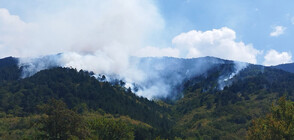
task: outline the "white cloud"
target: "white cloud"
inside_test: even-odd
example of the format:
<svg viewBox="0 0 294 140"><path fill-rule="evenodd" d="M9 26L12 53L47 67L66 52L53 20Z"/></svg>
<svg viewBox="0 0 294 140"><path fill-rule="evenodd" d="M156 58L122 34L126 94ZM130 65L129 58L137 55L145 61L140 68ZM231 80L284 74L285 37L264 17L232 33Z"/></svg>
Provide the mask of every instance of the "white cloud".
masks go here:
<svg viewBox="0 0 294 140"><path fill-rule="evenodd" d="M279 65L277 64L291 63L292 61L292 57L291 53L286 52L282 52L280 53L275 50L271 49L273 50L268 51L266 55L264 57L265 60L264 60L263 64L266 66Z"/></svg>
<svg viewBox="0 0 294 140"><path fill-rule="evenodd" d="M23 45L28 42L26 38L26 36L28 33L31 28L32 30L33 25L23 22L19 17L15 15L11 15L7 9L0 8L0 57L6 56L9 55L17 55L21 53L24 46Z"/></svg>
<svg viewBox="0 0 294 140"><path fill-rule="evenodd" d="M165 56L174 57L179 57L179 50L178 50L174 48L160 48L149 46L147 47L145 47L139 50L135 53L135 56L142 57L161 57Z"/></svg>
<svg viewBox="0 0 294 140"><path fill-rule="evenodd" d="M273 30L270 34L270 36L275 37L279 36L283 34L284 34L284 33L286 29L286 27L280 26L276 26L272 28L274 29Z"/></svg>
<svg viewBox="0 0 294 140"><path fill-rule="evenodd" d="M27 24L23 22L19 17L15 15L11 15L7 9L1 8L0 9L0 26L1 24L0 29L1 33L5 33L12 32L20 31L24 30L24 29L26 25ZM4 28L5 27L7 28Z"/></svg>
<svg viewBox="0 0 294 140"><path fill-rule="evenodd" d="M186 33L183 33L175 37L172 42L175 47L180 50L180 57L195 57L212 56L221 58L246 62L253 63L255 64L257 62L256 57L260 52L260 51L256 49L250 44L246 44L242 42L235 42L236 36L235 31L226 27L222 27L224 28L210 30L205 32L193 30Z"/></svg>

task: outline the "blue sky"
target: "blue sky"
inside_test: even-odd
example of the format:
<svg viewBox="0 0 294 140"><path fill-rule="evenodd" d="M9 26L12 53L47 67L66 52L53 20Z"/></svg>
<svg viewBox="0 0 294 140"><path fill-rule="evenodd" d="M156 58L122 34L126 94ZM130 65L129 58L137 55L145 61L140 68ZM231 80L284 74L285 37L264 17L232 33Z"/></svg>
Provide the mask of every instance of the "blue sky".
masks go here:
<svg viewBox="0 0 294 140"><path fill-rule="evenodd" d="M203 31L220 28L225 26L234 30L237 35L237 40L247 43L252 43L255 48L266 52L267 50L274 49L280 52L294 52L294 42L293 38L294 32L294 26L293 22L294 12L293 7L294 1L288 0L281 1L269 0L258 0L260 1L252 0L241 1L231 0L213 0L209 1L193 0L171 0L173 1L165 0L159 0L157 3L162 14L170 30L177 29L171 34L170 38L182 32L193 30L199 30ZM286 29L282 35L275 37L269 36L275 26L284 26ZM261 64L263 58L258 58L258 60Z"/></svg>
<svg viewBox="0 0 294 140"><path fill-rule="evenodd" d="M258 1L252 0L243 1L229 0L211 0L211 2L195 0L171 0L173 1L165 0L158 0L157 2L160 11L166 21L167 25L172 28L173 27L180 28L176 34L183 31L187 31L195 29L202 30L202 31L220 28L226 26L236 31L238 40L242 40L245 42L253 42L257 48L271 48L285 50L291 50L294 41L291 41L291 34L293 31L294 26L291 20L294 16L294 11L293 9L294 1L286 0L281 2L272 0L262 0ZM287 27L287 31L284 35L277 38L273 38L269 36L273 26L279 26L277 25ZM271 47L265 47L267 46L273 46Z"/></svg>
<svg viewBox="0 0 294 140"><path fill-rule="evenodd" d="M91 0L86 0L82 2L77 0L53 0L49 1L33 0L0 0L0 7L2 10L2 18L0 18L0 53L1 57L12 55L23 57L40 54L44 55L67 51L83 54L91 52L96 55L99 52L105 52L108 57L117 57L122 54L113 53L109 50L119 50L127 55L152 56L169 56L189 58L192 57L199 57L208 55L222 58L267 65L273 65L292 62L292 54L294 51L294 11L293 9L294 1L288 0L281 1L267 0L248 0L244 1L228 0L213 0L209 1L199 0L144 0L140 1L132 0L121 1L117 0L111 0L107 2L100 0L95 1ZM80 36L85 36L82 40ZM195 40L195 38L200 38L200 40ZM14 19L15 15L18 19Z"/></svg>

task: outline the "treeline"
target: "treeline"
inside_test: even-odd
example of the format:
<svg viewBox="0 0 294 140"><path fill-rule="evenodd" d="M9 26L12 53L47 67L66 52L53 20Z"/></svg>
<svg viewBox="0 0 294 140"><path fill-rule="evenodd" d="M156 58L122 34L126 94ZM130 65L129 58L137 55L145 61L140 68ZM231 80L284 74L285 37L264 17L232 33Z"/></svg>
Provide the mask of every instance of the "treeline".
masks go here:
<svg viewBox="0 0 294 140"><path fill-rule="evenodd" d="M37 107L43 113L31 115L26 117L16 117L12 116L8 117L0 117L0 125L2 126L0 130L0 139L43 139L54 140L61 139L59 140L74 139L82 139L105 140L119 140L123 139L127 140L136 139L155 139L155 133L153 128L147 124L132 119L124 116L115 117L110 114L101 114L101 112L85 112L81 114L69 109L65 103L62 100L50 99L47 104L43 104Z"/></svg>

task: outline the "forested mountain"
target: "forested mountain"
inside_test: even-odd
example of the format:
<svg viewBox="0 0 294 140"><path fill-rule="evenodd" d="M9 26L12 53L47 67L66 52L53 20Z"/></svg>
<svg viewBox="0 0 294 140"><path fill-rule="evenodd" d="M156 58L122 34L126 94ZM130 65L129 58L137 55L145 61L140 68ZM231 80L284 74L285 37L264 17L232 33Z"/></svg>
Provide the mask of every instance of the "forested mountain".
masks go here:
<svg viewBox="0 0 294 140"><path fill-rule="evenodd" d="M74 69L59 67L41 71L31 77L23 79L2 82L0 86L0 111L7 114L19 117L23 117L39 113L38 105L46 104L51 98L62 100L69 108L81 113L85 111L99 111L115 115L123 115L131 117L133 119L144 122L155 128L162 133L166 133L171 124L170 118L167 118L167 113L170 112L168 108L158 105L154 101L150 101L145 98L137 96L129 90L119 85L113 85L108 82L100 82L95 78L90 76L90 74L86 71L78 71Z"/></svg>
<svg viewBox="0 0 294 140"><path fill-rule="evenodd" d="M185 95L182 99L178 100L173 107L174 111L178 117L177 124L173 127L180 132L184 132L185 136L195 137L200 136L206 139L245 139L247 129L251 124L251 120L267 113L274 102L281 97L286 96L289 100L294 100L294 75L290 73L281 70L260 66L250 65L234 77L232 85L221 90L217 91L212 88L208 89L203 85L215 85L216 81L215 77L219 74L219 70L214 70L211 75L205 78L211 80L194 83L194 80L198 81L198 79L192 79L186 83Z"/></svg>
<svg viewBox="0 0 294 140"><path fill-rule="evenodd" d="M64 112L62 116L76 123L78 125L68 125L68 129L74 126L82 126L77 129L84 131L70 134L79 138L100 139L144 139L166 138L171 139L244 139L251 124L251 120L263 116L270 111L271 105L278 99L283 96L290 100L294 100L294 74L274 68L248 64L208 57L198 59L154 58L147 58L140 60L142 68L151 70L162 77L165 84L169 84L173 91L172 96L176 95L177 98L159 98L152 100L137 96L130 88L125 88L123 80L115 83L110 83L104 80L96 79L91 72L69 68L56 67L40 71L31 77L21 78L22 67L18 67L18 59L10 57L0 60L0 126L0 139L34 139L39 138L50 139L52 129L48 122L61 121L52 119L57 112ZM61 135L65 139L69 139L69 136ZM179 81L173 78L180 76ZM148 66L153 63L158 65ZM70 116L81 116L75 118Z"/></svg>

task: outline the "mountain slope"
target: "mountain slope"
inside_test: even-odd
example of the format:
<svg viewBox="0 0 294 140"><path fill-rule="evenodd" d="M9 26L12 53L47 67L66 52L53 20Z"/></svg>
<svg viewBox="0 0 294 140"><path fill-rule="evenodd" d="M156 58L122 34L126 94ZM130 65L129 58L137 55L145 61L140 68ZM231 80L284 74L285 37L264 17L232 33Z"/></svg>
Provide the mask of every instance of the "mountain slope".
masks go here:
<svg viewBox="0 0 294 140"><path fill-rule="evenodd" d="M141 95L148 97L158 98L166 100L176 100L182 97L182 92L184 87L183 83L188 80L209 73L209 71L214 69L218 69L218 67L226 65L227 67L221 73L217 78L223 79L228 78L234 73L246 67L246 63L237 62L211 57L205 57L188 59L165 57L158 58L152 57L148 58L133 58L130 64L135 65L137 69L143 73L145 78L142 80L135 83L136 87L136 92ZM222 82L215 88L223 88L227 83Z"/></svg>
<svg viewBox="0 0 294 140"><path fill-rule="evenodd" d="M275 66L272 67L275 68L283 70L289 72L294 73L294 63L291 63L287 64L283 64Z"/></svg>
<svg viewBox="0 0 294 140"><path fill-rule="evenodd" d="M157 128L161 127L165 129L169 128L169 121L166 117L167 108L160 106L154 102L137 96L130 91L126 91L126 89L118 85L112 85L107 82L100 82L93 77L90 77L88 72L82 71L77 72L75 69L63 68L55 68L41 71L31 77L15 81L2 83L0 87L0 110L5 112L8 114L12 114L18 116L24 116L31 114L38 113L37 106L47 102L50 98L61 99L72 109L80 108L84 105L89 109L95 111L101 109L107 113L123 115L127 115L134 119L147 123Z"/></svg>
<svg viewBox="0 0 294 140"><path fill-rule="evenodd" d="M207 90L207 83L212 86L216 76L212 72L211 76L206 77L207 81L193 83L193 79L186 83L185 94L183 98L177 101L173 108L174 116L177 116L178 118L174 127L175 131L182 132L183 135L189 137L204 137L204 139L245 139L247 129L250 125L252 119L263 115L268 112L273 102L283 95L289 99L294 100L294 74L289 73L281 70L260 66L250 65L234 77L231 86L226 87L222 90L215 90L211 89ZM214 72L218 73L219 69Z"/></svg>

